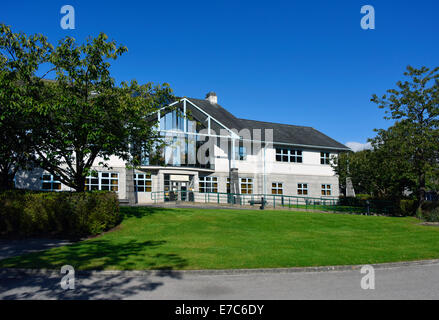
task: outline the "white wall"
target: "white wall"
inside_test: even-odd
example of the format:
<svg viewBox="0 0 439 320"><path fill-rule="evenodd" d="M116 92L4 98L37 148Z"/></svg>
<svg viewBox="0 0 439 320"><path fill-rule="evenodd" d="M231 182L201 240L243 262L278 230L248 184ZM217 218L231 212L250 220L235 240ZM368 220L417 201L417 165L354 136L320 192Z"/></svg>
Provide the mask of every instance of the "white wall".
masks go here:
<svg viewBox="0 0 439 320"><path fill-rule="evenodd" d="M296 163L280 162L276 161L276 152L275 148L267 148L265 154L265 173L303 175L329 176L333 176L335 175L334 171L330 165L322 165L320 162L320 153L324 150L312 150L310 149L302 151L303 161L302 163ZM264 150L262 149L256 154L248 154L246 161L234 160L239 173L254 173L256 174L264 172ZM228 172L231 164L225 152L217 146L215 146L215 171L222 172ZM337 154L331 153L330 157Z"/></svg>

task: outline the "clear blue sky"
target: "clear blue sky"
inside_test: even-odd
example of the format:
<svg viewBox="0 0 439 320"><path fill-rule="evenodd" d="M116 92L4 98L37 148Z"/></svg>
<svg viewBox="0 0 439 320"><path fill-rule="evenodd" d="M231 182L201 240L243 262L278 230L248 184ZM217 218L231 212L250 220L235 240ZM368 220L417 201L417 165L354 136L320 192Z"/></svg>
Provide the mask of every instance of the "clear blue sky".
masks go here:
<svg viewBox="0 0 439 320"><path fill-rule="evenodd" d="M141 82L169 82L176 95L203 98L208 91L215 91L218 95L219 103L238 117L266 121L311 126L344 143L354 141L363 143L374 134L373 129L386 127L390 124L382 118L384 112L369 100L373 93L382 94L400 79L407 65L439 67L439 0L395 1L388 0L254 1L90 1L69 0L23 1L3 2L0 9L0 21L12 26L15 31L46 34L53 43L68 35L82 41L89 35L95 36L101 31L128 47L129 52L114 63L112 70L117 81L136 79ZM76 12L76 30L64 30L60 28L60 8L67 4L73 5ZM365 4L373 5L376 12L376 29L364 31L360 28L361 8Z"/></svg>

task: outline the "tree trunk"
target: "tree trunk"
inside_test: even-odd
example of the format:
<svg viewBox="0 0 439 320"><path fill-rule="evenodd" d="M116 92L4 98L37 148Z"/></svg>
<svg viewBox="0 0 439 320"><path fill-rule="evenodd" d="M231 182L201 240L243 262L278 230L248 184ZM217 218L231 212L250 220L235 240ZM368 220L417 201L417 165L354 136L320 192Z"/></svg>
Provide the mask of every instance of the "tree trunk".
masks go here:
<svg viewBox="0 0 439 320"><path fill-rule="evenodd" d="M14 188L14 182L13 184L15 174L13 174L6 172L0 172L0 192L3 191L9 190Z"/></svg>
<svg viewBox="0 0 439 320"><path fill-rule="evenodd" d="M418 178L419 185L418 190L418 207L417 212L421 212L423 203L425 202L425 190L426 184L425 173L421 173Z"/></svg>
<svg viewBox="0 0 439 320"><path fill-rule="evenodd" d="M82 175L82 171L81 173L77 173L75 177L75 187L74 187L77 192L84 192L85 190L85 184L86 178Z"/></svg>

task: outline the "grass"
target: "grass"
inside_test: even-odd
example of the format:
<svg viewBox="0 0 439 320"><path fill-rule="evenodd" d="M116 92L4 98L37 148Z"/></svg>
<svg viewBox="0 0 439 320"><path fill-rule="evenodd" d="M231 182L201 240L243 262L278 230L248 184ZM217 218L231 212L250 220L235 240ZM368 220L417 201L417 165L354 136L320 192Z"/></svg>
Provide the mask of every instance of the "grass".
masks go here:
<svg viewBox="0 0 439 320"><path fill-rule="evenodd" d="M439 228L418 225L416 218L398 218L284 211L184 209L146 208L136 208L123 208L124 219L120 228L96 238L41 252L29 254L0 261L0 267L50 268L57 269L66 264L72 265L77 269L139 269L215 269L238 268L265 268L377 263L425 259L439 258Z"/></svg>
<svg viewBox="0 0 439 320"><path fill-rule="evenodd" d="M293 204L287 205L289 204L285 204L281 207L288 208L292 208L292 209L296 208L314 210L332 212L338 212L359 213L364 213L368 210L367 209L363 207L345 206L335 205L337 206L327 205L317 205L313 204L303 205Z"/></svg>

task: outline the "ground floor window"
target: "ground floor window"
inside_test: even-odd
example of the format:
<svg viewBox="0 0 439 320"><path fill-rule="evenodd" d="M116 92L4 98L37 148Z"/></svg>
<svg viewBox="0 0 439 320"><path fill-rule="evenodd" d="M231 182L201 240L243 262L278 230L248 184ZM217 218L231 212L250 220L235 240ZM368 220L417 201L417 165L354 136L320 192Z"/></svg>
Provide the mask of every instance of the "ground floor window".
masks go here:
<svg viewBox="0 0 439 320"><path fill-rule="evenodd" d="M151 192L152 190L152 181L151 174L145 173L136 173L134 177L134 181L135 189L136 192Z"/></svg>
<svg viewBox="0 0 439 320"><path fill-rule="evenodd" d="M298 195L308 195L308 184L303 183L299 183L298 185L297 192Z"/></svg>
<svg viewBox="0 0 439 320"><path fill-rule="evenodd" d="M86 183L85 190L87 191L98 190L102 190L118 192L118 186L119 174L115 172L98 172L86 177Z"/></svg>
<svg viewBox="0 0 439 320"><path fill-rule="evenodd" d="M252 194L253 192L253 179L251 178L240 178L240 182L241 192L243 194Z"/></svg>
<svg viewBox="0 0 439 320"><path fill-rule="evenodd" d="M199 177L199 191L202 193L217 193L218 191L218 178L216 177L212 177L208 176L206 177Z"/></svg>
<svg viewBox="0 0 439 320"><path fill-rule="evenodd" d="M58 177L50 174L43 174L41 178L41 189L45 191L54 191L61 190L61 182L60 182Z"/></svg>
<svg viewBox="0 0 439 320"><path fill-rule="evenodd" d="M322 184L321 187L321 194L324 196L330 196L331 194L331 185L327 184Z"/></svg>
<svg viewBox="0 0 439 320"><path fill-rule="evenodd" d="M272 194L277 194L282 195L283 193L283 184L281 183L276 182L272 183Z"/></svg>

